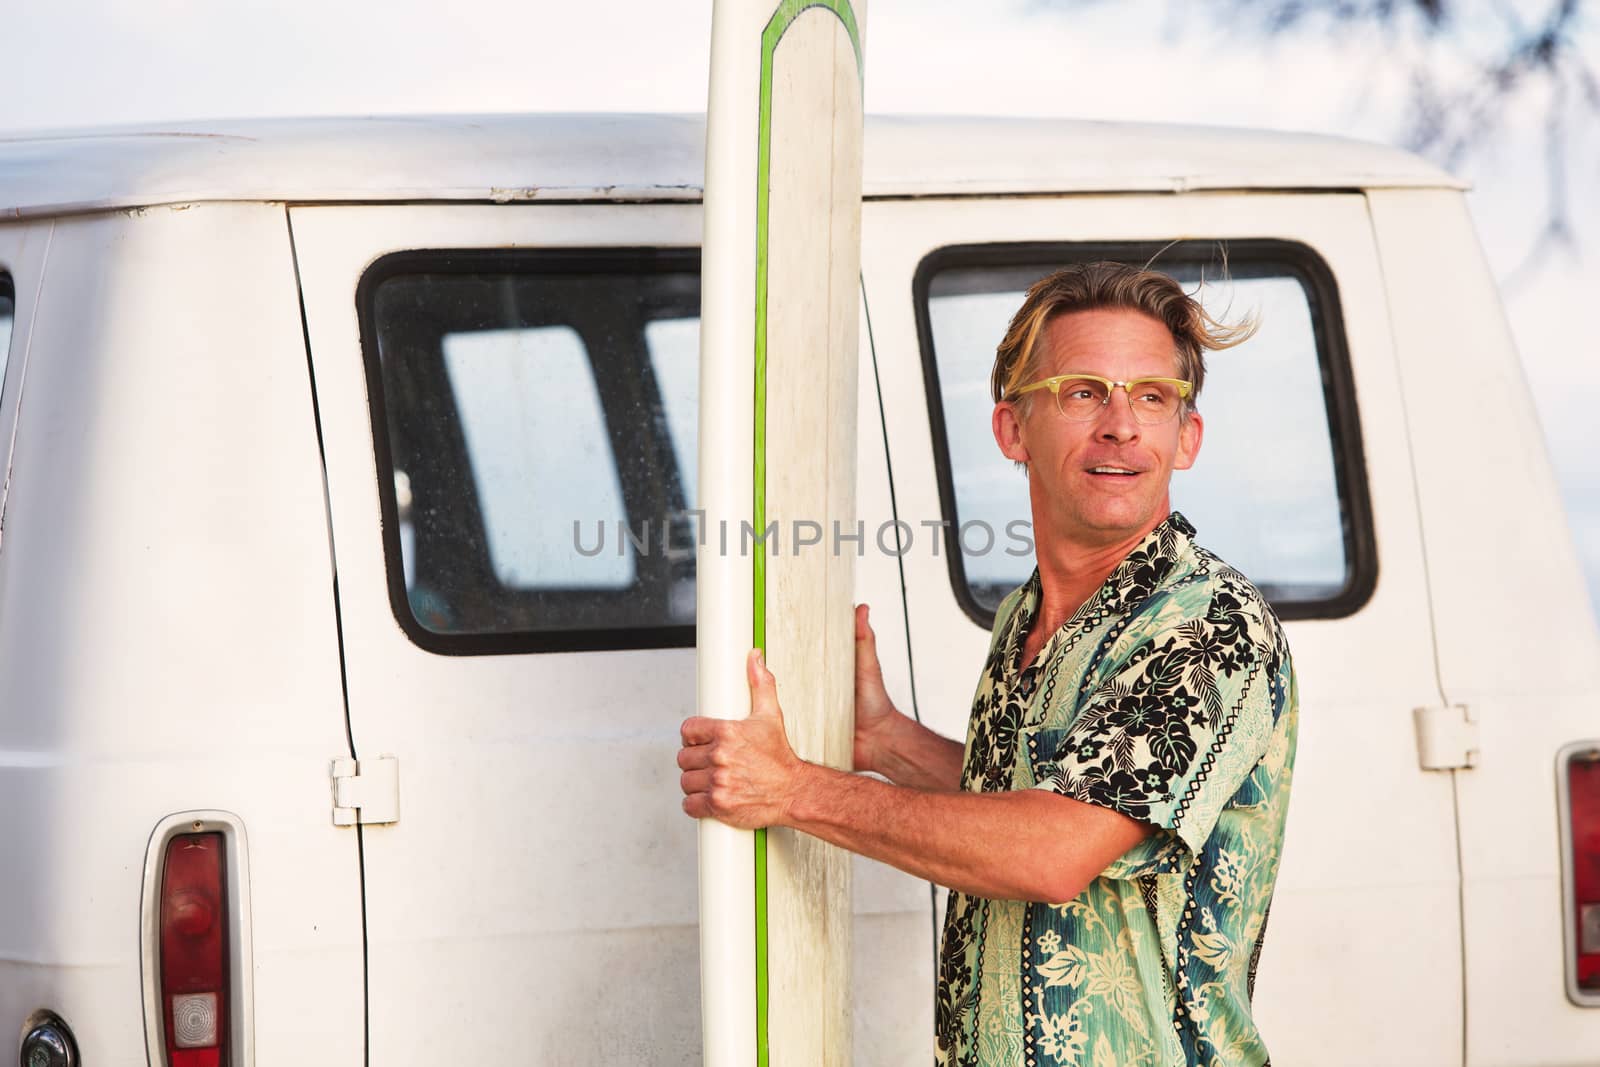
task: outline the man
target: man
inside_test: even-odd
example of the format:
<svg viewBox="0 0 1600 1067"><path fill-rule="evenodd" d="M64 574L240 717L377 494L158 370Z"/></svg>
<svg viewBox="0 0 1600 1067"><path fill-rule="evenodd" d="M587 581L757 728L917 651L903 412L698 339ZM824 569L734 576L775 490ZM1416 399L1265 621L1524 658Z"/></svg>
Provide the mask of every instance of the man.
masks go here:
<svg viewBox="0 0 1600 1067"><path fill-rule="evenodd" d="M963 749L896 711L885 692L865 607L857 607L855 767L881 773L889 782L804 763L786 743L774 679L754 651L749 660L752 712L746 720L689 719L679 757L686 813L745 827L787 825L951 888L937 980L937 1057L945 1064L1234 1065L1268 1062L1250 1011L1254 971L1278 865L1291 776L1298 706L1288 649L1274 613L1248 581L1191 540L1193 529L1169 505L1170 474L1195 462L1204 425L1193 405L1204 379L1203 353L1241 342L1255 327L1218 324L1167 275L1101 262L1068 268L1033 285L996 353L992 426L1001 453L1027 469L1038 566L1030 580L1001 603Z"/></svg>

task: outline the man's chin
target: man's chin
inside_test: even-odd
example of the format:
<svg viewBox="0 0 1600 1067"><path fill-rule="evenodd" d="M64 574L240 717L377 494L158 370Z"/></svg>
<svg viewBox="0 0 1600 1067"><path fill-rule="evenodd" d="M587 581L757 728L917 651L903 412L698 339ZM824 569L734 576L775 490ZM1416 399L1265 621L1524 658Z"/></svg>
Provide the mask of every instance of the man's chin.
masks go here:
<svg viewBox="0 0 1600 1067"><path fill-rule="evenodd" d="M1166 510L1158 507L1109 507L1084 511L1073 517L1076 521L1065 524L1067 532L1075 527L1083 535L1081 539L1110 544L1120 540L1142 536L1166 517Z"/></svg>

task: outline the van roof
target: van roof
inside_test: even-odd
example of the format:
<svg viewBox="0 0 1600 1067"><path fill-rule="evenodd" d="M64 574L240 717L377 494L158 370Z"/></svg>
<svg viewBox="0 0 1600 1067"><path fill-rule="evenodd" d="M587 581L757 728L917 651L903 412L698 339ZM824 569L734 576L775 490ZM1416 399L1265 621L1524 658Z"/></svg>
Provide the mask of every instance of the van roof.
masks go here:
<svg viewBox="0 0 1600 1067"><path fill-rule="evenodd" d="M703 182L704 119L697 115L549 114L228 120L0 135L0 219L209 201L351 202L594 200L698 200ZM1396 149L1327 136L1232 129L1045 119L874 117L868 119L864 187L867 198L1095 192L1463 186L1419 157Z"/></svg>

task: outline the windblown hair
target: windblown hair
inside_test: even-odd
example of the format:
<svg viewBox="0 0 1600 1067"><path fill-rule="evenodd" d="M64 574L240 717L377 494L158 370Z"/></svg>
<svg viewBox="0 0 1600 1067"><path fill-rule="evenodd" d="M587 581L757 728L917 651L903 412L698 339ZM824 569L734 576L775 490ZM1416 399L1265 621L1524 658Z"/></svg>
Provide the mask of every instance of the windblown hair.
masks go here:
<svg viewBox="0 0 1600 1067"><path fill-rule="evenodd" d="M1184 407L1185 418L1193 409L1205 377L1204 352L1231 348L1254 335L1260 323L1253 314L1232 325L1214 318L1169 275L1119 262L1103 261L1069 266L1048 275L1031 286L998 347L991 377L991 391L995 402L1013 398L1017 389L1043 376L1039 338L1047 324L1057 315L1095 309L1126 309L1139 312L1165 325L1174 338L1177 376L1191 382L1194 388ZM1024 414L1033 394L1021 398Z"/></svg>

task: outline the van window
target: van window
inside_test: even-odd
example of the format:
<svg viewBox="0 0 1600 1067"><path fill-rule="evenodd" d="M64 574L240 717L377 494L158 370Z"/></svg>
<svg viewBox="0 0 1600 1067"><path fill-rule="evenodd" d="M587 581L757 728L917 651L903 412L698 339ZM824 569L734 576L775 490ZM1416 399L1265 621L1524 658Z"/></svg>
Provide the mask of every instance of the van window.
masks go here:
<svg viewBox="0 0 1600 1067"><path fill-rule="evenodd" d="M378 261L363 280L359 298L385 509L391 597L400 624L423 646L456 653L691 645L693 640L698 341L699 278L697 253L627 250L601 253L404 253Z"/></svg>
<svg viewBox="0 0 1600 1067"><path fill-rule="evenodd" d="M1198 407L1205 419L1203 448L1194 469L1175 473L1171 500L1198 527L1198 541L1250 576L1285 618L1333 616L1353 612L1372 590L1375 572L1360 449L1335 287L1326 266L1305 246L1274 240L1230 243L1224 272L1221 252L1214 242L1187 242L1168 247L1073 245L948 249L930 256L918 272L917 287L924 363L938 447L950 566L958 597L974 619L987 627L1002 597L1027 579L1035 562L1018 538L1005 536L1009 523L1031 519L1025 476L1000 454L992 438L989 381L996 346L1030 283L1062 265L1109 258L1143 265L1153 259L1226 322L1255 311L1262 321L1258 335L1237 348L1207 355L1207 374Z"/></svg>
<svg viewBox="0 0 1600 1067"><path fill-rule="evenodd" d="M14 292L10 278L6 275L0 272L0 390L3 390L14 318Z"/></svg>

